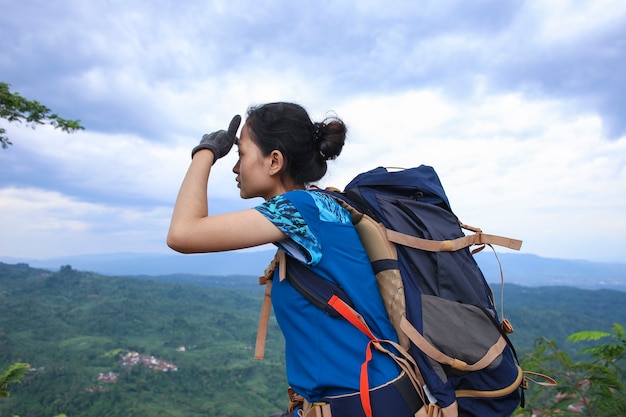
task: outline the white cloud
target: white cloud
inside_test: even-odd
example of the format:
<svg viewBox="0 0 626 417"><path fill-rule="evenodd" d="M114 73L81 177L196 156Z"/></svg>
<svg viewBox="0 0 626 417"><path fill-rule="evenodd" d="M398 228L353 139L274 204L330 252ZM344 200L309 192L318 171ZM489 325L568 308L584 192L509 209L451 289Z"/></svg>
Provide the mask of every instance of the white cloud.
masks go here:
<svg viewBox="0 0 626 417"><path fill-rule="evenodd" d="M148 3L64 1L60 4L30 0L0 16L0 36L7 39L0 55L0 69L23 95L41 100L65 117L82 119L88 130L70 135L42 126L35 131L15 125L6 126L15 146L0 153L0 174L4 180L1 201L5 225L13 227L12 249L24 252L112 250L111 241L137 249L160 248L175 196L188 164L190 151L205 133L226 127L233 113L243 113L249 105L285 99L303 104L318 121L331 109L344 119L351 132L343 155L331 165L323 185L343 186L357 173L378 165L413 166L423 163L436 167L457 213L468 223L526 240L525 250L543 255L621 259L625 253L616 240L626 230L620 215L626 203L620 190L626 189L621 97L623 48L619 42L626 8L620 1L486 2L469 5L448 1L387 4L371 1L307 4L277 0L262 5L249 1L186 3L162 1ZM231 170L236 158L233 153L215 165L210 183L213 211L246 207L255 202L240 202ZM49 238L27 220L41 217L40 226L64 238L64 244L40 244ZM602 138L608 122L613 134L611 142ZM589 241L612 242L601 247L586 247ZM585 227L583 243L576 227Z"/></svg>
<svg viewBox="0 0 626 417"><path fill-rule="evenodd" d="M342 111L339 115L355 126L345 152L331 169L331 174L324 184L342 187L357 173L380 165L410 167L421 164L432 165L438 172L456 213L464 222L480 227L491 233L501 233L528 240L525 250L535 253L566 258L584 258L592 255L604 259L620 259L623 251L620 245L598 248L590 241L581 243L579 227L585 228L584 234L591 240L604 240L617 243L618 236L626 232L626 221L617 213L626 208L624 195L616 191L626 189L626 137L614 142L603 140L601 121L596 115L572 114L567 102L533 100L517 94L474 98L470 101L456 102L432 91L406 92L399 96L380 96L361 98L342 104Z"/></svg>
<svg viewBox="0 0 626 417"><path fill-rule="evenodd" d="M65 196L60 193L37 189L25 189L5 188L0 190L0 205L3 214L0 218L0 251L3 256L26 257L50 257L81 254L127 252L161 252L166 250L165 235L167 231L170 208L157 206L147 209L89 203Z"/></svg>
<svg viewBox="0 0 626 417"><path fill-rule="evenodd" d="M626 230L626 224L607 207L624 210L626 203L618 190L626 188L625 157L626 140L606 141L602 139L600 119L595 115L573 113L568 104L554 100L534 100L519 94L480 96L464 101L456 101L438 91L412 90L395 95L367 95L344 99L333 110L349 124L350 132L346 148L338 160L330 163L329 174L320 184L342 187L356 174L380 165L408 167L425 164L434 166L446 188L454 210L464 222L483 228L487 232L505 234L528 241L524 249L530 252L559 257L584 257L592 254L603 259L618 259L622 252L619 246L603 251L582 246L577 240L576 224L591 225L585 235L610 241ZM136 226L115 233L131 234L132 230L152 227L141 221L155 211L141 206L140 201L159 202L161 219L155 220L150 235L159 236L165 233L174 199L189 162L189 152L198 140L180 136L166 143L155 143L137 136L84 132L70 136L44 128L45 134L35 135L25 146L59 167L59 175L102 195L88 203L59 194L38 201L50 201L44 225L109 233L99 230L101 211L112 217L107 227L115 229L117 224ZM232 170L236 157L233 152L214 166L209 186L213 212L247 207L259 201L239 201ZM313 120L320 120L327 113L320 97L313 97L311 109ZM60 198L71 216L64 216L56 203ZM10 204L15 213L29 213L22 206ZM130 207L116 206L116 201L130 200ZM25 220L13 219L12 224L25 224ZM55 146L46 146L53 139Z"/></svg>

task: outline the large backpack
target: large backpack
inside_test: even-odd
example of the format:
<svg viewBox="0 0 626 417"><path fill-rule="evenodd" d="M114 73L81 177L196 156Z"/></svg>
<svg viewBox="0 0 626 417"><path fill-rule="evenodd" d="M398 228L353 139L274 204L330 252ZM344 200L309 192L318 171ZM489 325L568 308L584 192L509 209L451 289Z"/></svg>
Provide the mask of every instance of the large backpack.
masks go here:
<svg viewBox="0 0 626 417"><path fill-rule="evenodd" d="M482 233L480 229L463 225L454 214L438 177L432 167L423 166L394 172L381 167L358 175L342 191L319 190L331 194L351 213L353 223L370 258L388 315L398 334L399 343L385 350L404 357L401 361L408 364L416 380L414 384L430 414L434 408L446 416L510 416L521 402L523 374L506 333L513 329L505 318L501 322L494 305L493 295L469 248L476 245L478 251L486 245L498 245L517 250L521 247L521 241ZM329 314L341 316L368 331L359 314L350 308L350 302L340 288L318 276L301 263L278 256L265 273L267 279L280 258L282 272L302 294ZM371 414L367 381L361 391L361 402L366 416ZM261 358L265 335L264 326L260 324L255 357ZM269 303L264 303L262 317L269 317ZM379 349L383 343L370 336ZM473 232L467 236L462 229ZM264 299L269 300L269 288Z"/></svg>

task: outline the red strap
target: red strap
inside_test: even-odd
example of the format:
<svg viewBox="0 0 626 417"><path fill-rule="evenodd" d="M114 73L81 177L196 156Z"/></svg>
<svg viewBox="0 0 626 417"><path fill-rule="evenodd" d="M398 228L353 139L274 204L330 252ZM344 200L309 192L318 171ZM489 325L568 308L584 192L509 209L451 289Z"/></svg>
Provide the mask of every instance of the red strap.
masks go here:
<svg viewBox="0 0 626 417"><path fill-rule="evenodd" d="M360 396L363 409L366 417L372 417L372 413L369 388L368 365L373 356L372 353L373 343L380 342L373 334L360 315L342 300L335 295L331 297L328 303L333 308L343 317L370 338L366 348L366 358L361 366L360 383Z"/></svg>
<svg viewBox="0 0 626 417"><path fill-rule="evenodd" d="M328 302L329 305L335 309L338 313L352 324L358 329L362 331L368 337L373 340L377 340L360 315L346 303L341 299L334 294Z"/></svg>
<svg viewBox="0 0 626 417"><path fill-rule="evenodd" d="M366 359L361 366L360 385L360 393L361 403L366 417L372 417L372 411L371 407L369 387L368 366L369 361L372 359L372 352L371 345L373 341L369 341L366 350Z"/></svg>

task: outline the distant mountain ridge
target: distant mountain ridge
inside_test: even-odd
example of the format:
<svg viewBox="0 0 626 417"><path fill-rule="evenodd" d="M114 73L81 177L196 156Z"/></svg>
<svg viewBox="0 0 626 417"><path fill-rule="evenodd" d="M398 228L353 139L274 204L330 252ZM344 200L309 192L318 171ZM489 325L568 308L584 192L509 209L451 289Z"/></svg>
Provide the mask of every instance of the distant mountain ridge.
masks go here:
<svg viewBox="0 0 626 417"><path fill-rule="evenodd" d="M11 395L0 400L0 416L52 416L62 412L69 416L94 417L125 416L195 417L264 416L284 408L286 381L284 363L284 340L275 319L270 320L265 361L253 359L254 346L263 293L236 289L239 279L254 283L250 276L199 277L197 282L180 283L178 276L167 282L158 282L162 276L146 281L138 277L111 277L65 267L56 272L0 263L0 363L26 362L33 365L33 371L19 384L11 384ZM588 330L609 331L614 323L626 323L626 292L606 290L590 291L576 288L548 287L533 288L510 285L506 293L506 316L516 328L510 336L520 358L533 351L537 337L545 337L572 351L565 343L567 336L575 332ZM150 365L126 367L123 360L129 356L147 360ZM154 371L166 363L175 366L177 371ZM497 306L500 292L495 290Z"/></svg>
<svg viewBox="0 0 626 417"><path fill-rule="evenodd" d="M162 254L152 253L124 253L81 255L41 259L17 258L0 257L0 262L15 263L27 263L32 267L56 270L64 265L71 265L74 269L94 272L105 275L127 276L138 275L149 275L190 274L218 276L225 275L260 275L273 258L274 250L262 250L260 251L238 251L204 254L193 254L185 255L174 252Z"/></svg>
<svg viewBox="0 0 626 417"><path fill-rule="evenodd" d="M256 277L260 275L273 257L274 250L261 250L257 251L241 251L207 254L185 255L176 253L160 254L125 253L85 255L40 259L13 258L0 256L0 261L10 263L28 263L31 267L55 270L66 264L76 269L114 276L132 276L136 275L155 276L178 274L189 274L205 276L220 276L239 275ZM586 289L608 289L626 291L626 263L613 263L545 258L534 255L509 253L499 254L497 258L491 253L486 250L476 255L476 259L489 283L498 283L501 279L497 259L501 262L506 283L535 287L540 286L568 286Z"/></svg>

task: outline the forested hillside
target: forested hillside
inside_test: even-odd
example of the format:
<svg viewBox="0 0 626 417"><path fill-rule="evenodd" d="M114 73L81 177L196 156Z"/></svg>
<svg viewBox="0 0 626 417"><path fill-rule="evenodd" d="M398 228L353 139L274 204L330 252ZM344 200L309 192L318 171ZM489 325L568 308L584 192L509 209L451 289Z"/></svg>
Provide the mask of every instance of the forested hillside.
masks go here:
<svg viewBox="0 0 626 417"><path fill-rule="evenodd" d="M602 290L585 290L568 287L524 287L513 285L506 285L504 299L504 314L513 324L515 331L510 337L520 353L528 352L533 346L536 338L542 336L558 342L563 348L575 350L572 346L563 343L570 334L580 331L591 330L611 331L612 323L626 324L626 293L620 291ZM500 285L492 284L499 313L501 311L499 299L500 295Z"/></svg>
<svg viewBox="0 0 626 417"><path fill-rule="evenodd" d="M34 369L21 384L11 385L11 397L0 399L0 416L45 417L65 413L68 417L81 416L182 416L259 417L281 410L286 405L283 347L283 341L275 322L271 322L265 362L254 361L252 357L262 293L245 289L235 290L235 278L218 278L196 279L193 285L132 278L115 278L77 271L67 266L56 272L0 263L0 370L15 362L28 362ZM562 287L529 288L507 285L505 295L505 314L514 324L516 332L511 336L520 353L531 350L535 337L543 336L562 342L568 334L581 330L609 330L612 322L626 323L626 293L611 291L587 291ZM498 299L501 290L493 286Z"/></svg>
<svg viewBox="0 0 626 417"><path fill-rule="evenodd" d="M6 369L11 362L27 362L34 368L22 384L12 385L10 398L0 398L0 416L42 417L65 413L70 417L173 416L261 416L281 410L286 404L286 381L284 377L282 339L275 323L270 324L266 361L253 361L253 353L261 298L258 293L212 289L102 276L78 272L66 266L56 273L0 264L0 369ZM124 368L119 360L125 352L137 352L175 365L177 370L164 372L141 365ZM117 373L117 383L98 379L100 373Z"/></svg>

